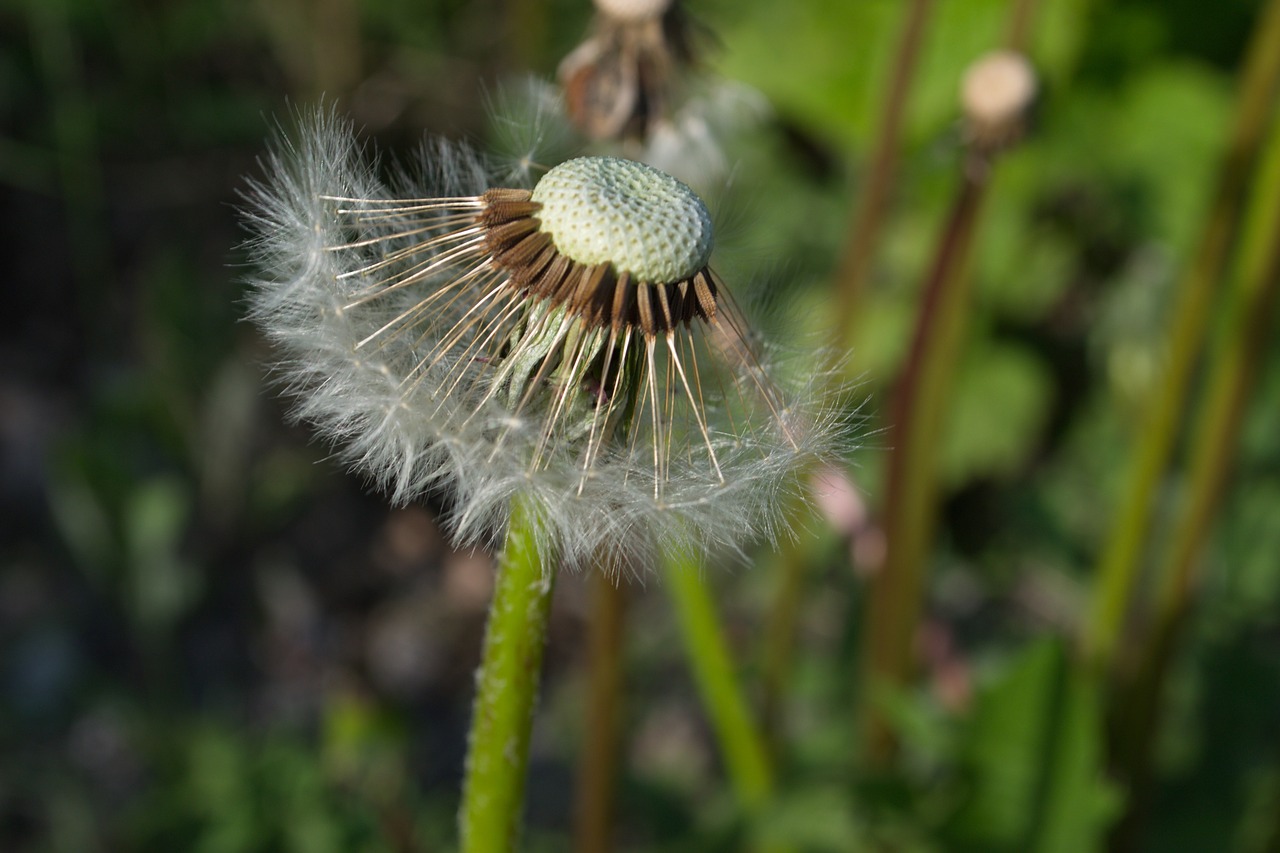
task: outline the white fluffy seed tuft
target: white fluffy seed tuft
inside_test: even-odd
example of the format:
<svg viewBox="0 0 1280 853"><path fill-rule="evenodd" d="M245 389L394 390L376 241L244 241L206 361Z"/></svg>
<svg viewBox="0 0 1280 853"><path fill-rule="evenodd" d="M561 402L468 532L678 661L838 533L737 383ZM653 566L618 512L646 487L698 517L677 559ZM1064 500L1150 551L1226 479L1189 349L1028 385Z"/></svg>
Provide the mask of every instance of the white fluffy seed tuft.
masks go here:
<svg viewBox="0 0 1280 853"><path fill-rule="evenodd" d="M249 189L245 213L257 272L251 281L250 315L279 353L274 375L295 400L294 411L337 448L342 459L400 504L436 494L449 508L445 523L458 547L498 545L516 496L535 514L538 547L551 566L602 568L613 573L644 573L660 548L707 556L725 551L741 553L751 541L785 539L792 530L782 510L806 489L801 476L813 462L838 458L851 442L852 426L818 370L796 371L808 384L778 389L766 379L774 364L739 358L743 351L682 329L680 336L654 346L655 380L671 383L650 394L659 405L686 394L672 366L677 355L706 396L705 424L686 406L660 411L643 408L626 442L594 443L586 436L547 432L547 409L557 407L560 395L516 411L486 390L496 365L476 347L490 331L523 322L517 295L500 277L467 221L489 184L479 158L465 148L437 142L425 147L412 175L384 184L346 123L324 111L305 121L296 138L281 137L266 163L266 176ZM485 305L493 305L493 325L467 325ZM704 261L709 243L685 252L689 265ZM656 460L651 430L660 429L666 453ZM550 377L543 384L553 396L562 393Z"/></svg>

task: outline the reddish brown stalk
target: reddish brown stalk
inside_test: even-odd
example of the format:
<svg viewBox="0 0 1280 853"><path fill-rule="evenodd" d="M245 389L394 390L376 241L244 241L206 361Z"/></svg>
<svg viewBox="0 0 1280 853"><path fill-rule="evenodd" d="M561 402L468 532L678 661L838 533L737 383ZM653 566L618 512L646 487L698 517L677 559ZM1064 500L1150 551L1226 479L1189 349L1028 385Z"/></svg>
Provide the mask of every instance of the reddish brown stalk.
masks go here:
<svg viewBox="0 0 1280 853"><path fill-rule="evenodd" d="M575 813L574 848L577 853L605 853L614 849L613 837L618 765L620 700L623 667L621 658L623 629L626 609L626 590L602 572L595 572L592 581L592 603L588 642L590 656L589 687L587 702L586 734L579 762Z"/></svg>
<svg viewBox="0 0 1280 853"><path fill-rule="evenodd" d="M884 566L872 581L864 614L863 653L864 690L899 689L909 681L913 667L913 640L922 607L925 563L933 538L936 480L934 476L941 417L949 398L946 392L961 335L969 288L967 262L980 209L988 183L989 163L979 155L971 155L924 284L923 299L912 343L891 407L888 443L891 449L884 515L887 549ZM888 763L895 749L895 742L873 695L867 705L863 721L864 755L873 766Z"/></svg>
<svg viewBox="0 0 1280 853"><path fill-rule="evenodd" d="M1037 3L1037 0L1014 0L1014 4L1009 17L1005 39L1005 44L1008 49L1023 53L1028 51L1031 28Z"/></svg>
<svg viewBox="0 0 1280 853"><path fill-rule="evenodd" d="M802 545L796 541L787 541L779 548L779 587L774 594L767 628L761 683L762 707L762 730L771 754L776 755L782 738L785 721L784 697L792 662L797 623L801 609L806 565Z"/></svg>
<svg viewBox="0 0 1280 853"><path fill-rule="evenodd" d="M837 350L848 347L853 324L860 302L896 175L904 116L933 0L911 0L882 108L878 134L865 173L865 180L836 275L837 311L834 341Z"/></svg>
<svg viewBox="0 0 1280 853"><path fill-rule="evenodd" d="M863 689L869 693L861 720L864 758L873 768L886 766L896 750L896 741L880 707L878 692L902 690L910 681L915 664L914 642L923 606L927 562L934 539L937 492L937 451L941 441L942 421L949 403L949 387L962 341L969 305L968 259L995 157L1003 144L986 144L975 138L965 159L961 182L924 283L914 336L890 406L888 436L890 451L883 518L887 549L883 566L870 585L862 637ZM1021 52L1029 38L1036 0L1014 0L1006 33L1007 47ZM1020 135L1027 105L1009 104L1009 138Z"/></svg>

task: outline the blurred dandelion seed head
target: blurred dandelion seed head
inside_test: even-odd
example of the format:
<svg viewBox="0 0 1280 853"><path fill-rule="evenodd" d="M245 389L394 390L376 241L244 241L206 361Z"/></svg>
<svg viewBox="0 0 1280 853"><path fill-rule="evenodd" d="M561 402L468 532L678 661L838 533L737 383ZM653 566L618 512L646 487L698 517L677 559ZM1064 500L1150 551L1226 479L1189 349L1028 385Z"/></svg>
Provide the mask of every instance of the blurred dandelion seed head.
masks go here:
<svg viewBox="0 0 1280 853"><path fill-rule="evenodd" d="M556 73L565 91L565 107L572 124L588 137L597 140L645 140L659 123L669 120L675 86L682 71L693 64L697 50L694 24L678 1L670 0L599 0L590 35L563 59Z"/></svg>
<svg viewBox="0 0 1280 853"><path fill-rule="evenodd" d="M435 142L414 177L382 182L346 124L324 112L307 120L296 141L281 140L269 160L266 179L253 185L247 214L260 276L255 279L250 313L282 355L276 374L296 399L296 416L316 425L346 459L402 504L437 490L450 496L449 527L458 545L491 544L504 530L516 495L536 514L539 546L570 567L605 562L607 571L635 571L647 564L656 545L696 552L741 548L751 539L784 536L783 495L802 491L796 477L809 461L838 456L850 433L820 370L803 389L777 387L722 284L707 265L713 240L706 207L687 186L647 166L613 158L580 158L551 169L532 190L488 186L482 161L468 149Z"/></svg>
<svg viewBox="0 0 1280 853"><path fill-rule="evenodd" d="M966 134L975 144L986 148L997 149L1016 143L1026 131L1029 118L1039 92L1037 75L1029 60L1021 53L1011 50L996 50L979 57L964 72L959 89L964 114Z"/></svg>

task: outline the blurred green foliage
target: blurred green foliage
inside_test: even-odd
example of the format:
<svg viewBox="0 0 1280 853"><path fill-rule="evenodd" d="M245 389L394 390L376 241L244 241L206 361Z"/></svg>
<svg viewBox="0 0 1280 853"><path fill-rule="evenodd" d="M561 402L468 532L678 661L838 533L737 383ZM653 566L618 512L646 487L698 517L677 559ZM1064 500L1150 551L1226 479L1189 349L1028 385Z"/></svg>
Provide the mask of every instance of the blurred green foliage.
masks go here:
<svg viewBox="0 0 1280 853"><path fill-rule="evenodd" d="M240 236L233 210L273 122L324 94L387 146L405 149L426 130L484 140L484 95L513 73L548 74L587 29L587 2L329 0L184 2L9 0L0 5L0 213L13 248L0 341L0 848L8 850L433 850L449 846L488 576L475 558L450 552L426 512L389 511L287 421L259 369L267 353L239 316ZM972 264L976 298L942 446L943 515L925 626L946 640L925 656L921 685L901 695L859 696L854 679L861 586L835 534L805 535L806 586L774 804L749 827L728 799L663 598L637 589L628 642L619 850L734 850L750 840L808 850L1082 851L1099 848L1126 795L1106 779L1105 695L1071 665L1069 649L1141 407L1157 378L1170 291L1196 240L1229 123L1237 65L1257 3L1043 0L1030 51L1047 84L1035 134L1000 164ZM773 308L762 324L774 337L821 340L831 320L831 281L905 6L892 0L691 3L719 37L705 70L760 89L774 112L759 128L723 143L736 168L724 197L723 270ZM1175 663L1153 771L1158 782L1144 850L1267 850L1280 840L1280 647L1280 349L1268 349L1188 642ZM900 176L851 354L872 428L906 350L922 274L958 174L957 81L967 63L998 43L1009 4L992 0L939 2L910 104ZM582 687L583 584L570 577L559 592L533 760L528 849L565 849ZM751 569L709 575L749 681L757 674L755 636L775 587L768 553ZM902 765L888 777L867 777L855 766L849 708L883 702L905 741ZM871 431L855 468L860 493L874 505L883 490L884 444ZM1181 480L1158 496L1156 538L1164 538Z"/></svg>

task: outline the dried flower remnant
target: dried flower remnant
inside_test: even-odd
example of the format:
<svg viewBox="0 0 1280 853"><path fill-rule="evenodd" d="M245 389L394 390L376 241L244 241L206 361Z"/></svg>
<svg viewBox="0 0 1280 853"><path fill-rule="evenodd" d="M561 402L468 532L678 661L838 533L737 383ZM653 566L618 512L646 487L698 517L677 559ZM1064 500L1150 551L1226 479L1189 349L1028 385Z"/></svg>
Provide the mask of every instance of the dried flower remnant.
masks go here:
<svg viewBox="0 0 1280 853"><path fill-rule="evenodd" d="M690 188L651 167L616 158L579 158L548 171L533 189L490 187L476 155L439 143L425 151L426 186L403 179L393 194L362 160L349 128L324 116L308 126L300 143L282 145L270 161L270 177L255 188L251 220L262 277L255 282L252 315L285 354L279 375L297 397L297 412L342 448L342 454L403 503L438 488L452 493L451 528L460 545L488 542L505 528L513 498L536 514L540 547L556 551L566 565L585 565L597 552L609 554L615 571L647 560L656 544L696 551L779 535L781 493L797 489L796 475L809 460L835 455L847 431L814 376L805 388L785 393L771 380L717 276L709 268L712 220Z"/></svg>
<svg viewBox="0 0 1280 853"><path fill-rule="evenodd" d="M563 60L558 73L566 94L566 109L573 124L583 133L593 139L646 139L670 116L673 79L678 69L691 63L694 54L691 22L678 0L595 0L597 12L590 37Z"/></svg>

